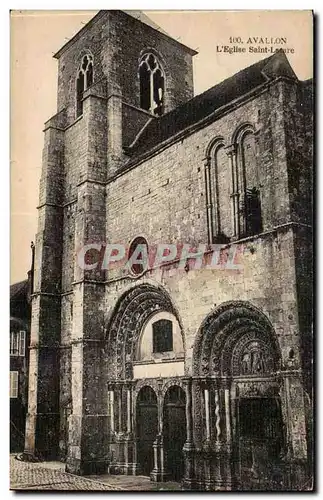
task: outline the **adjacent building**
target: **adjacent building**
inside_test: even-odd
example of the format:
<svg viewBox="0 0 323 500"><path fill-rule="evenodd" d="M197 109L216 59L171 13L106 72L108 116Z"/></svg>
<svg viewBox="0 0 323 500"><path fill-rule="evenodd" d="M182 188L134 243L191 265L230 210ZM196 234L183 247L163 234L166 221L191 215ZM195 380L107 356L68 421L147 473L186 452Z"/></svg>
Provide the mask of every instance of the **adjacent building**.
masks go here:
<svg viewBox="0 0 323 500"><path fill-rule="evenodd" d="M28 279L14 284L10 286L10 451L15 452L24 450L26 417L27 411L28 383L28 370L29 358L28 347L30 339L30 320L31 310L30 297L31 273L29 273Z"/></svg>

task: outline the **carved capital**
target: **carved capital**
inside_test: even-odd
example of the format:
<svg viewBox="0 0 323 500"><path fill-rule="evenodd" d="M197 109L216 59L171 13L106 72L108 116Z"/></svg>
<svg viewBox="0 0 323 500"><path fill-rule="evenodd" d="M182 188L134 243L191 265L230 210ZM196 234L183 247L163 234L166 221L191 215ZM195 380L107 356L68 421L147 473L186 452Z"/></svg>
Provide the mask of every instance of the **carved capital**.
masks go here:
<svg viewBox="0 0 323 500"><path fill-rule="evenodd" d="M185 388L189 389L192 385L192 378L190 377L186 377L182 379L183 384Z"/></svg>
<svg viewBox="0 0 323 500"><path fill-rule="evenodd" d="M204 165L205 167L209 167L211 164L211 158L212 157L208 156L204 158Z"/></svg>
<svg viewBox="0 0 323 500"><path fill-rule="evenodd" d="M236 153L237 148L235 144L230 144L232 145L227 146L225 149L228 156L231 157L235 155Z"/></svg>
<svg viewBox="0 0 323 500"><path fill-rule="evenodd" d="M223 377L219 382L219 387L222 387L224 389L230 389L231 387L232 382L232 378L230 377Z"/></svg>

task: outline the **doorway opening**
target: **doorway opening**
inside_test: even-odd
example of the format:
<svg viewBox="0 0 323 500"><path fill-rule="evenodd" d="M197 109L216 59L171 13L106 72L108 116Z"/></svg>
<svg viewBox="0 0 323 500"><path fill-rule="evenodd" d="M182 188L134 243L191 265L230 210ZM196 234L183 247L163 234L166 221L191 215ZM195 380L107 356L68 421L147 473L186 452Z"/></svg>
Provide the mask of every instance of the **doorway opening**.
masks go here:
<svg viewBox="0 0 323 500"><path fill-rule="evenodd" d="M166 393L164 401L164 413L163 417L164 425L164 444L166 469L170 479L178 481L184 476L184 466L183 447L186 440L186 433L185 392L180 386L171 386Z"/></svg>
<svg viewBox="0 0 323 500"><path fill-rule="evenodd" d="M283 433L283 425L280 401L276 398L243 398L239 400L238 409L239 453L240 472L241 476L247 476L256 478L267 477L271 469L278 462L284 444Z"/></svg>
<svg viewBox="0 0 323 500"><path fill-rule="evenodd" d="M143 475L149 476L154 466L154 459L153 446L158 430L158 417L157 398L156 394L152 388L148 386L144 386L140 391L137 398L136 409L137 433L138 440L137 449L137 459L140 465L141 469Z"/></svg>

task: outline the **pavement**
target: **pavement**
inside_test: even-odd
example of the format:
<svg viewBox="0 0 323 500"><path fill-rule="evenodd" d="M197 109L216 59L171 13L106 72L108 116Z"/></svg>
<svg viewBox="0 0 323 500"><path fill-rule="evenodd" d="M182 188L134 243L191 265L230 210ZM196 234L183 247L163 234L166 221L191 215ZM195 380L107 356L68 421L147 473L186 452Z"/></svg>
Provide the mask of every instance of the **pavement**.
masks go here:
<svg viewBox="0 0 323 500"><path fill-rule="evenodd" d="M149 477L145 476L121 475L114 475L104 474L99 476L90 476L94 480L98 480L105 483L112 485L123 491L148 491L152 492L157 491L178 491L182 489L180 483L175 482L171 481L163 482L152 482Z"/></svg>
<svg viewBox="0 0 323 500"><path fill-rule="evenodd" d="M61 490L78 491L76 490L86 491L121 491L120 487L111 485L106 482L102 482L67 473L62 470L65 465L58 462L48 462L37 463L25 462L17 460L15 455L10 455L10 490L50 490L54 491Z"/></svg>
<svg viewBox="0 0 323 500"><path fill-rule="evenodd" d="M105 474L98 476L79 476L64 472L65 464L60 462L40 462L34 463L21 461L16 458L17 454L10 454L10 490L48 490L55 491L59 490L80 491L145 491L181 490L180 484L175 482L157 483L151 482L149 478L145 476L127 476L121 475L117 476L113 475Z"/></svg>

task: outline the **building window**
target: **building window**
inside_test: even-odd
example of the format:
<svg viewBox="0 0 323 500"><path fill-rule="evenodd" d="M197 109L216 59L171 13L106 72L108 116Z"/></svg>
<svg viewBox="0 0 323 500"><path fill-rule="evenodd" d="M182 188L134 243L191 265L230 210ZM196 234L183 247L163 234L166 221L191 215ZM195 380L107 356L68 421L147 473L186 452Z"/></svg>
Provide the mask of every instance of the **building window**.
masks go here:
<svg viewBox="0 0 323 500"><path fill-rule="evenodd" d="M129 250L128 260L130 267L132 273L138 275L142 274L146 270L148 266L148 244L144 237L136 237L131 244Z"/></svg>
<svg viewBox="0 0 323 500"><path fill-rule="evenodd" d="M259 191L255 186L251 189L246 188L245 199L246 207L245 211L246 221L246 235L251 235L258 234L262 232L262 225L261 210L260 195Z"/></svg>
<svg viewBox="0 0 323 500"><path fill-rule="evenodd" d="M237 148L238 156L238 177L240 186L239 221L239 229L240 236L251 236L262 232L262 223L261 204L259 186L259 175L257 166L256 147L255 135L252 131L248 130L242 135Z"/></svg>
<svg viewBox="0 0 323 500"><path fill-rule="evenodd" d="M205 166L206 197L208 228L208 237L209 243L228 243L234 235L234 230L232 212L232 185L230 178L232 174L227 149L225 146L222 138L215 141L207 154L207 162Z"/></svg>
<svg viewBox="0 0 323 500"><path fill-rule="evenodd" d="M257 163L256 142L253 126L249 125L238 132L231 146L225 147L223 138L219 137L213 140L208 148L206 156L207 160L205 166L206 200L209 243L229 243L232 239L255 235L263 231L262 219L259 172Z"/></svg>
<svg viewBox="0 0 323 500"><path fill-rule="evenodd" d="M142 109L144 109L157 116L161 116L164 111L164 99L165 79L163 70L158 60L154 54L150 53L146 53L141 59L139 66L140 88L140 105Z"/></svg>
<svg viewBox="0 0 323 500"><path fill-rule="evenodd" d="M153 332L153 353L161 353L171 351L173 350L173 326L171 320L162 319L152 324Z"/></svg>
<svg viewBox="0 0 323 500"><path fill-rule="evenodd" d="M211 231L212 235L210 239L211 243L225 243L229 242L234 233L233 228L231 204L231 194L230 171L228 157L224 144L219 144L215 149L211 158L210 173L210 200L212 208L212 218Z"/></svg>
<svg viewBox="0 0 323 500"><path fill-rule="evenodd" d="M18 396L18 371L10 371L10 398L17 398Z"/></svg>
<svg viewBox="0 0 323 500"><path fill-rule="evenodd" d="M91 55L85 55L82 60L82 62L78 72L76 83L76 102L77 100L76 109L76 113L77 117L83 114L83 94L93 83L93 59Z"/></svg>
<svg viewBox="0 0 323 500"><path fill-rule="evenodd" d="M24 331L19 331L15 332L11 332L10 337L10 356L25 356L25 350L26 332Z"/></svg>

